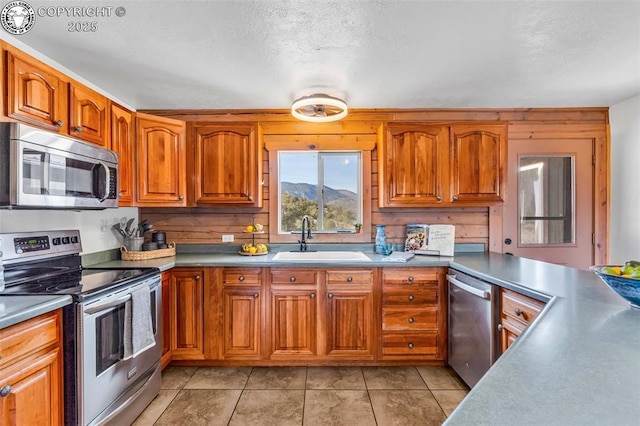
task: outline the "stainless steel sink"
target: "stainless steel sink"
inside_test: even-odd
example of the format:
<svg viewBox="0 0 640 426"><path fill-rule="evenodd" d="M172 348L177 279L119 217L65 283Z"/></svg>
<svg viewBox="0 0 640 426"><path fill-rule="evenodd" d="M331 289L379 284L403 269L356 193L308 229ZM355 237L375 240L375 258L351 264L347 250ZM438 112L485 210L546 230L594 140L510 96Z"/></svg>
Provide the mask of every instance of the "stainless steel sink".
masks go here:
<svg viewBox="0 0 640 426"><path fill-rule="evenodd" d="M371 260L367 255L360 251L318 251L296 252L290 251L292 252L278 252L273 258L274 261L291 261L314 262L370 262Z"/></svg>

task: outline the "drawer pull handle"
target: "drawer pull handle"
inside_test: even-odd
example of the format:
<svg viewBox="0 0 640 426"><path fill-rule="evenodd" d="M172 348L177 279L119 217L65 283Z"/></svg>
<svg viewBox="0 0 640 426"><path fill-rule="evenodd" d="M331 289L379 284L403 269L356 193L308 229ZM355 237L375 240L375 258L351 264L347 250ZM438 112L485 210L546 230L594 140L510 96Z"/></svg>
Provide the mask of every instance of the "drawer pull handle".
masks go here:
<svg viewBox="0 0 640 426"><path fill-rule="evenodd" d="M346 281L350 283L354 280L353 279L350 275L349 277L347 277Z"/></svg>
<svg viewBox="0 0 640 426"><path fill-rule="evenodd" d="M238 279L241 283L242 282L245 280L244 276L239 276Z"/></svg>
<svg viewBox="0 0 640 426"><path fill-rule="evenodd" d="M408 281L412 283L414 282L414 278L413 276L409 276L408 279Z"/></svg>
<svg viewBox="0 0 640 426"><path fill-rule="evenodd" d="M81 126L77 126L74 128L75 132L78 132L79 133L83 131L83 127Z"/></svg>
<svg viewBox="0 0 640 426"><path fill-rule="evenodd" d="M296 281L296 277L295 276L291 276L289 280L291 281L289 282L294 282Z"/></svg>
<svg viewBox="0 0 640 426"><path fill-rule="evenodd" d="M10 385L8 385L0 389L0 397L6 397L10 394L12 389Z"/></svg>
<svg viewBox="0 0 640 426"><path fill-rule="evenodd" d="M413 317L409 317L408 320L408 322L411 324L415 322L413 321L415 321Z"/></svg>
<svg viewBox="0 0 640 426"><path fill-rule="evenodd" d="M311 299L315 299L315 296L317 296L313 293L311 293L310 296Z"/></svg>
<svg viewBox="0 0 640 426"><path fill-rule="evenodd" d="M408 298L409 301L413 301L414 300L414 296L413 295L409 295Z"/></svg>
<svg viewBox="0 0 640 426"><path fill-rule="evenodd" d="M58 127L62 127L64 126L64 122L62 120L58 120L53 123Z"/></svg>
<svg viewBox="0 0 640 426"><path fill-rule="evenodd" d="M517 315L515 316L520 316L524 313L523 312L520 308L515 308L514 313Z"/></svg>
<svg viewBox="0 0 640 426"><path fill-rule="evenodd" d="M333 299L334 295L331 293L329 293L328 296L329 299Z"/></svg>
<svg viewBox="0 0 640 426"><path fill-rule="evenodd" d="M254 293L253 295L254 299L257 299L259 297L259 293Z"/></svg>
<svg viewBox="0 0 640 426"><path fill-rule="evenodd" d="M414 348L414 344L412 343L408 343L408 347L409 349L413 349Z"/></svg>

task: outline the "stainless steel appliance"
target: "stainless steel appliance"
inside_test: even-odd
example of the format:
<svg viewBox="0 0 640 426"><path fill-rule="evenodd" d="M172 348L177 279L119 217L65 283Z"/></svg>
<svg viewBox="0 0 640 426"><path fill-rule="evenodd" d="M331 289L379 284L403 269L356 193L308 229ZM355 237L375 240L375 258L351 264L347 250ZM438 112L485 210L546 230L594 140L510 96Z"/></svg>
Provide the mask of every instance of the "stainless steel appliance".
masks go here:
<svg viewBox="0 0 640 426"><path fill-rule="evenodd" d="M118 169L118 157L114 152L60 135L44 131L19 123L0 123L0 206L15 208L52 208L97 209L118 207L117 187Z"/></svg>
<svg viewBox="0 0 640 426"><path fill-rule="evenodd" d="M448 363L469 386L473 387L493 364L499 355L498 348L498 337L496 325L498 321L498 300L499 292L498 287L476 278L453 269L449 269L447 276L449 297L448 344Z"/></svg>
<svg viewBox="0 0 640 426"><path fill-rule="evenodd" d="M81 243L79 232L75 230L5 234L0 234L6 287L0 295L67 294L73 297L74 303L63 308L64 371L65 393L65 424L73 425L130 424L158 394L160 387L160 362L162 339L162 300L160 271L156 268L132 269L98 269L82 268L80 260ZM153 343L132 357L125 352L127 306L134 291L145 286L149 288L149 308L153 332Z"/></svg>

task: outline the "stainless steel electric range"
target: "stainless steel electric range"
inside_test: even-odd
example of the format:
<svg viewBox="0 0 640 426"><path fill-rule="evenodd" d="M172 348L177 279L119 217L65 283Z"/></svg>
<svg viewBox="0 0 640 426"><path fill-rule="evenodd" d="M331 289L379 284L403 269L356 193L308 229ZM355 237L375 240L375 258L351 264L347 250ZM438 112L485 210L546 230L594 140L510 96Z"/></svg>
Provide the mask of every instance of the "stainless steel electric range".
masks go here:
<svg viewBox="0 0 640 426"><path fill-rule="evenodd" d="M160 361L162 340L162 300L160 271L156 268L108 269L82 268L80 254L82 249L79 230L0 234L1 259L0 274L4 274L5 288L0 292L2 296L43 294L72 295L73 303L63 309L64 371L65 393L65 425L130 424L158 394L160 387ZM126 335L127 310L133 292L143 286L149 286L149 308L155 343L135 354L125 353Z"/></svg>

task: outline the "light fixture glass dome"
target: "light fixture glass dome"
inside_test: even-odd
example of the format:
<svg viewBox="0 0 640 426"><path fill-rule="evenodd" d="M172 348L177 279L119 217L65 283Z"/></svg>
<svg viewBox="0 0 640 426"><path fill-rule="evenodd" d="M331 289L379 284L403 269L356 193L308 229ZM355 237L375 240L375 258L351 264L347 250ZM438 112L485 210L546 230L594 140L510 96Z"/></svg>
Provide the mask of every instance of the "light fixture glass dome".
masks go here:
<svg viewBox="0 0 640 426"><path fill-rule="evenodd" d="M339 120L343 118L347 115L348 109L345 101L325 94L315 94L308 96L302 97L298 99L292 104L291 109L292 115L298 119L311 122L327 122Z"/></svg>

